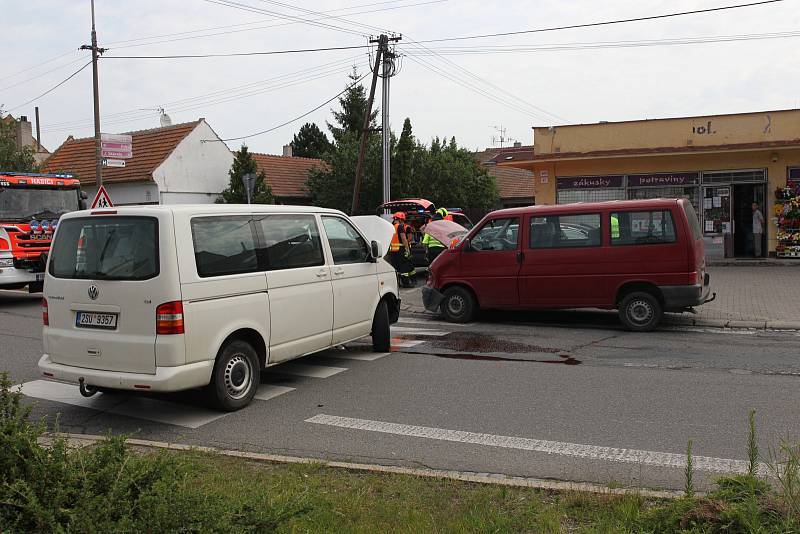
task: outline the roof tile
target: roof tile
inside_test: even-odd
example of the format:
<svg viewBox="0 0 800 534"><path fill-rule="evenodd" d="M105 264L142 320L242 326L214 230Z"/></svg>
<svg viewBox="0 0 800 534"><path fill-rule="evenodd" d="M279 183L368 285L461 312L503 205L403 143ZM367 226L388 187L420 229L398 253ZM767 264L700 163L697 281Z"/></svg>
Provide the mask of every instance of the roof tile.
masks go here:
<svg viewBox="0 0 800 534"><path fill-rule="evenodd" d="M268 184L276 197L287 197L304 198L310 196L305 184L308 179L309 171L313 168L318 167L325 168L326 164L321 159L311 158L281 156L256 153L251 153L256 162L259 172L264 172Z"/></svg>

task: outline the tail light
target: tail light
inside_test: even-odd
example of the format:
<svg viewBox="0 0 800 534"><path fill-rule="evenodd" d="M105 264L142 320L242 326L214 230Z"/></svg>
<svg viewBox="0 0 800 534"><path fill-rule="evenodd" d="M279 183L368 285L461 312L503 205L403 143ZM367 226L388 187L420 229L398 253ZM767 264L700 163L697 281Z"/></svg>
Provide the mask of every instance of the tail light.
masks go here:
<svg viewBox="0 0 800 534"><path fill-rule="evenodd" d="M41 303L42 307L42 317L43 325L45 326L49 326L49 320L48 303L46 299L47 298L43 298Z"/></svg>
<svg viewBox="0 0 800 534"><path fill-rule="evenodd" d="M170 334L184 334L183 306L181 301L174 301L159 305L156 310L156 333L165 335Z"/></svg>

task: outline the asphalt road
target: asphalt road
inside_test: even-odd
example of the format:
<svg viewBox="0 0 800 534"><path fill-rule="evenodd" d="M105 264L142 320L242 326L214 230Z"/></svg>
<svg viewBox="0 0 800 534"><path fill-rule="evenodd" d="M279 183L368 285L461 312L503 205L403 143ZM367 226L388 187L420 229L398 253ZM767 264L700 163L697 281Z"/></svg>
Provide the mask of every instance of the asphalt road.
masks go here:
<svg viewBox="0 0 800 534"><path fill-rule="evenodd" d="M404 315L394 329L395 349L390 355L375 354L357 344L269 369L263 377L259 400L235 414L221 414L205 408L199 392L153 397L114 394L82 399L75 388L41 381L35 365L41 353L39 298L20 293L0 291L0 348L3 366L35 401L34 417L47 416L52 423L58 413L62 431L92 434L127 433L141 438L252 451L381 464L662 488L682 488L682 463L688 439L693 440L700 486L726 469L740 469L746 457L747 411L755 409L762 453L783 438L797 439L800 432L800 332L677 328L642 334L626 332L605 313L559 312L556 325L547 323L549 314L490 314L467 326L451 325L429 317Z"/></svg>

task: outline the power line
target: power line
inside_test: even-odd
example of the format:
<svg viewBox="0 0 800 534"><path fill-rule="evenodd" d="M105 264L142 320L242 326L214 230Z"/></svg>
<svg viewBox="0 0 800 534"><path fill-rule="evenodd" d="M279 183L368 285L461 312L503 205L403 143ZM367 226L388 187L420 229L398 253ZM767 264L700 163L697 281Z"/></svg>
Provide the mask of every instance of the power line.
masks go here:
<svg viewBox="0 0 800 534"><path fill-rule="evenodd" d="M63 64L59 66L39 74L4 87L0 88L0 92L19 86L47 75L53 72L57 71L74 64L79 62L85 59L81 57ZM37 67L32 67L26 70L31 70ZM44 65L43 63L38 66Z"/></svg>
<svg viewBox="0 0 800 534"><path fill-rule="evenodd" d="M218 141L232 141L245 139L271 132L305 117L318 110L331 102L345 93L353 87L360 83L368 74L364 74L343 90L321 104L303 114L271 128L243 136L230 138L221 139ZM207 142L213 142L217 140L204 140Z"/></svg>
<svg viewBox="0 0 800 534"><path fill-rule="evenodd" d="M761 0L761 1L702 9L639 17L569 25L498 33L446 38L434 39L420 41L420 43L431 43L507 36L563 30L584 28L651 20L705 13L742 8L775 3L785 1L783 0Z"/></svg>
<svg viewBox="0 0 800 534"><path fill-rule="evenodd" d="M204 54L187 54L165 55L137 56L122 56L106 55L103 59L183 59L225 57L234 57L257 56L302 53L328 51L363 49L370 47L366 44L360 45L333 47L269 51L246 52L236 53Z"/></svg>
<svg viewBox="0 0 800 534"><path fill-rule="evenodd" d="M77 49L74 49L67 52L62 53L49 59L43 61L35 65L26 68L9 75L5 76L4 79L9 79L14 77L18 75L29 71L62 58L73 53L77 52Z"/></svg>
<svg viewBox="0 0 800 534"><path fill-rule="evenodd" d="M83 70L93 62L90 61L85 64L66 78L57 84L38 96L31 99L24 103L9 109L8 111L12 111L25 106L45 96L64 84Z"/></svg>

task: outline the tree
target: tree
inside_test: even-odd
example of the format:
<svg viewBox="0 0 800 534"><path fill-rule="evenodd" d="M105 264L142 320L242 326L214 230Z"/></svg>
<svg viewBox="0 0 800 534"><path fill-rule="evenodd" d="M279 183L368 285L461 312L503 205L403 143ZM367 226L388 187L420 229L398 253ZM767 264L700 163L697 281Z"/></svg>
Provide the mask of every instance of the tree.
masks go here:
<svg viewBox="0 0 800 534"><path fill-rule="evenodd" d="M424 147L420 147L413 135L411 121L407 117L403 124L402 132L396 146L392 160L392 166L391 177L393 198L401 198L411 196L422 189L420 182L422 178L418 173L421 163L421 157L424 152Z"/></svg>
<svg viewBox="0 0 800 534"><path fill-rule="evenodd" d="M314 123L305 123L299 130L297 134L295 134L291 143L293 155L299 157L320 158L334 147L322 130Z"/></svg>
<svg viewBox="0 0 800 534"><path fill-rule="evenodd" d="M0 170L8 172L35 172L39 169L34 157L35 151L33 147L28 146L17 148L15 139L16 121L4 117L1 109L0 112Z"/></svg>
<svg viewBox="0 0 800 534"><path fill-rule="evenodd" d="M339 99L340 111L331 110L336 124L326 123L336 143L339 143L346 133L354 133L360 135L363 127L364 117L368 100L365 88L355 82L360 78L355 67L349 77L348 89ZM374 109L370 116L369 128L375 128L378 109Z"/></svg>
<svg viewBox="0 0 800 534"><path fill-rule="evenodd" d="M247 203L247 194L242 179L243 175L251 173L257 173L257 175L252 196L252 203L257 204L269 204L274 203L274 199L271 189L266 181L266 177L263 171L258 172L257 165L245 144L235 153L234 160L229 173L230 180L229 187L222 191L217 203L236 204L243 204Z"/></svg>

